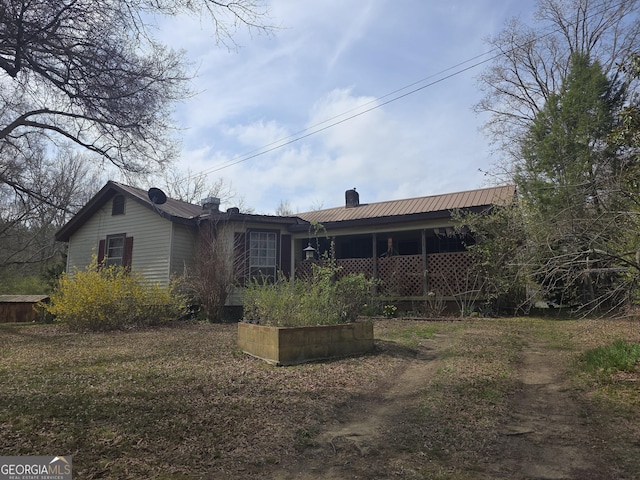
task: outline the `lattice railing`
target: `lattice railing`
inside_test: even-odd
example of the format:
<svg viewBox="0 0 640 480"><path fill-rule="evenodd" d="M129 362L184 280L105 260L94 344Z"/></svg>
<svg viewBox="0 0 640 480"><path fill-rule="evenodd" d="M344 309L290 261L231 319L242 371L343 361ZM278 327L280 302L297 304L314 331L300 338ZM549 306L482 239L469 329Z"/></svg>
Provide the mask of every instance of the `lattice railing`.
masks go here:
<svg viewBox="0 0 640 480"><path fill-rule="evenodd" d="M356 274L363 273L367 278L371 278L373 275L373 258L354 258L350 259L340 259L336 260L337 267L341 267L339 274L340 277L351 274Z"/></svg>
<svg viewBox="0 0 640 480"><path fill-rule="evenodd" d="M428 291L444 296L451 296L460 294L476 287L478 282L471 273L473 265L473 260L469 252L452 252L427 255L427 268L426 275L423 269L423 255L403 255L381 258L377 258L377 278L381 283L380 290L382 294L406 297L421 296ZM336 259L336 264L341 267L338 277L354 273L362 273L369 278L373 277L374 267L374 258ZM312 262L304 261L296 263L296 277L301 278L310 274Z"/></svg>
<svg viewBox="0 0 640 480"><path fill-rule="evenodd" d="M381 282L381 293L389 295L406 296L419 296L423 295L423 280L422 255L407 255L405 256L395 256L378 259L378 278Z"/></svg>
<svg viewBox="0 0 640 480"><path fill-rule="evenodd" d="M467 252L456 252L452 253L443 253L427 255L427 290L443 296L451 296L460 294L476 288L476 282L472 272L473 268L473 257Z"/></svg>

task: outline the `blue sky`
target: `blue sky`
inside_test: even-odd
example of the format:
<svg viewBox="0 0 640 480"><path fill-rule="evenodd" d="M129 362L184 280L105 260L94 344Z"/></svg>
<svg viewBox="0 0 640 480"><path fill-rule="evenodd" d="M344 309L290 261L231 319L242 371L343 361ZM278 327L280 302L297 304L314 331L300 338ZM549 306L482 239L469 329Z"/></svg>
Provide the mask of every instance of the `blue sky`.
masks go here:
<svg viewBox="0 0 640 480"><path fill-rule="evenodd" d="M241 30L234 36L239 48L230 50L214 43L206 22L190 17L169 19L161 27L160 38L174 48L182 48L198 73L191 86L197 94L178 106L176 113L183 143L180 169L207 173L210 183L222 178L256 213L273 213L282 200L296 212L343 205L345 190L356 187L363 203L444 193L484 187L489 181L480 170L488 170L497 159L491 153L488 139L478 130L487 118L473 114L472 107L480 98L476 79L483 67L476 68L428 86L456 70L446 70L490 50L484 39L499 32L507 20L518 15L530 24L535 0L321 0L271 0L269 22L280 27L272 35L250 34ZM304 135L353 115L357 117L254 158L248 156L284 143L280 141ZM422 87L419 91L385 105L378 106L398 95L384 96L415 83L398 94Z"/></svg>

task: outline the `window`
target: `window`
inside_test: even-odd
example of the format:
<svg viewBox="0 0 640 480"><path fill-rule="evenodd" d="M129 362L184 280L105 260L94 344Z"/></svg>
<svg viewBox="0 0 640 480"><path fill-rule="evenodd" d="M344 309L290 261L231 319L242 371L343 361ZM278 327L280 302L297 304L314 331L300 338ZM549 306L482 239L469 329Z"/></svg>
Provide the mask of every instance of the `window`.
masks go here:
<svg viewBox="0 0 640 480"><path fill-rule="evenodd" d="M113 198L112 205L112 215L123 215L125 212L125 199L123 195L117 195Z"/></svg>
<svg viewBox="0 0 640 480"><path fill-rule="evenodd" d="M106 242L106 246L104 262L106 266L113 265L124 265L125 241L125 234L120 235L108 236Z"/></svg>
<svg viewBox="0 0 640 480"><path fill-rule="evenodd" d="M133 236L128 237L124 234L117 234L115 235L110 235L99 241L97 258L99 265L120 265L126 267L131 267L133 248Z"/></svg>
<svg viewBox="0 0 640 480"><path fill-rule="evenodd" d="M277 233L265 231L251 231L249 239L249 273L251 278L256 278L260 281L274 281L276 277L277 259Z"/></svg>

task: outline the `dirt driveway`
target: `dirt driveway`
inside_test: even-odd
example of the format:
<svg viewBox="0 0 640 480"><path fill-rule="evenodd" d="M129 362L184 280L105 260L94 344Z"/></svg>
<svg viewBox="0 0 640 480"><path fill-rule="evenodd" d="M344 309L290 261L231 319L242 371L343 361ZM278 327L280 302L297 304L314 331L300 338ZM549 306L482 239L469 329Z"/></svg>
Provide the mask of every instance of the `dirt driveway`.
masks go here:
<svg viewBox="0 0 640 480"><path fill-rule="evenodd" d="M489 388L468 390L466 402L457 385L447 383L447 373L461 372L452 363L463 343L473 341L474 331L442 333L420 340L413 353L386 383L349 408L342 421L324 426L295 464L274 469L273 478L279 480L406 478L519 479L640 479L637 462L620 460L609 442L616 441L606 419L615 412L594 409L593 403L586 400L586 393L575 386L567 375L573 354L527 329L510 332L511 353L496 362L510 363L509 374ZM639 437L635 444L625 446L623 455L640 455ZM488 396L490 409L473 410L473 403L485 403ZM445 399L451 391L460 398ZM443 415L443 409L459 410ZM390 343L381 348L392 348Z"/></svg>
<svg viewBox="0 0 640 480"><path fill-rule="evenodd" d="M499 478L574 479L617 478L599 453L597 444L585 414L577 403L574 393L555 360L544 344L534 344L523 350L521 364L518 370L518 378L521 385L511 398L510 415L500 432L503 437L504 456L492 466L492 473Z"/></svg>

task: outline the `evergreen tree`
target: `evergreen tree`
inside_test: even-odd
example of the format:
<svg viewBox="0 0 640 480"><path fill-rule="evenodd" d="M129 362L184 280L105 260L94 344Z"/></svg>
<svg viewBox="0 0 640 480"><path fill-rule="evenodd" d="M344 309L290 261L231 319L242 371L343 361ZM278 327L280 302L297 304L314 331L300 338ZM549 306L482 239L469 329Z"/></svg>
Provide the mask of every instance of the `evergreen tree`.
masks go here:
<svg viewBox="0 0 640 480"><path fill-rule="evenodd" d="M521 160L516 164L515 181L529 216L527 237L528 265L544 296L562 304L569 304L589 310L602 307L615 308L628 299L629 292L624 285L625 270L620 231L635 227L635 216L623 214L630 208L619 188L619 182L630 165L621 161L616 148L609 141L625 98L625 89L617 82L607 78L598 62L591 62L586 54L573 54L569 72L559 93L551 95L521 143Z"/></svg>
<svg viewBox="0 0 640 480"><path fill-rule="evenodd" d="M607 141L616 124L616 115L622 106L625 90L605 76L598 62L591 63L586 55L575 54L572 60L570 72L560 92L552 95L536 118L521 146L522 157L516 168L515 179L524 198L538 207L545 214L558 214L562 212L570 217L580 217L588 212L599 213L603 211L612 193L609 188L612 177L621 174L615 149Z"/></svg>

